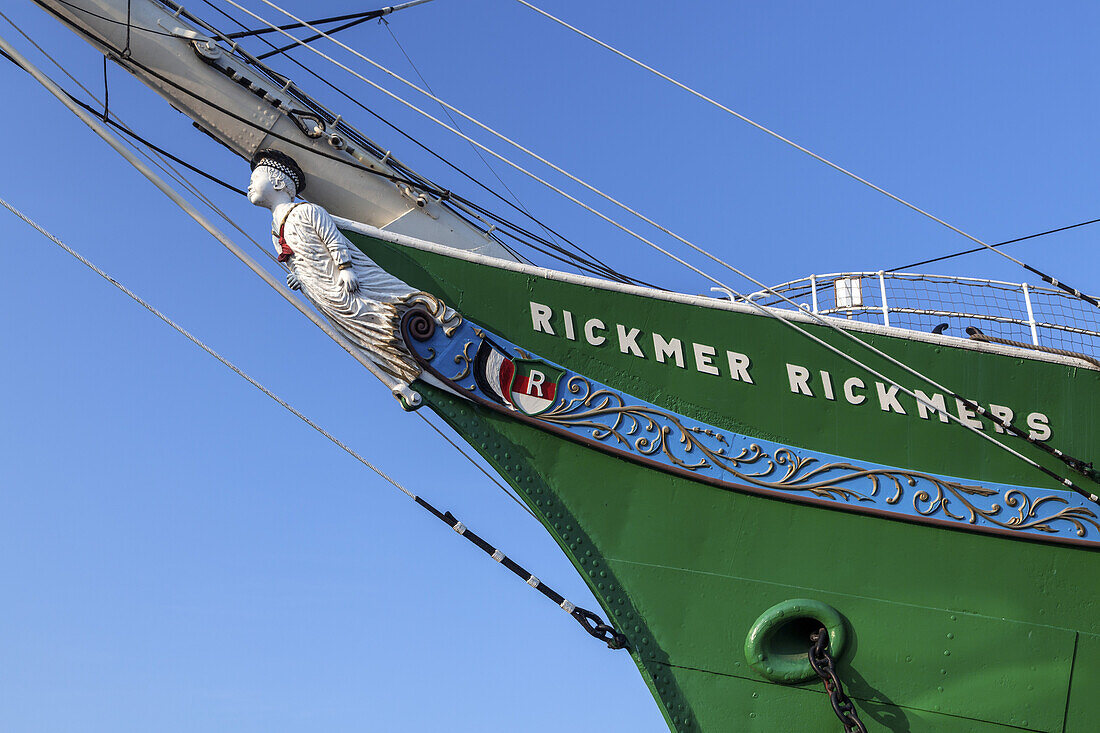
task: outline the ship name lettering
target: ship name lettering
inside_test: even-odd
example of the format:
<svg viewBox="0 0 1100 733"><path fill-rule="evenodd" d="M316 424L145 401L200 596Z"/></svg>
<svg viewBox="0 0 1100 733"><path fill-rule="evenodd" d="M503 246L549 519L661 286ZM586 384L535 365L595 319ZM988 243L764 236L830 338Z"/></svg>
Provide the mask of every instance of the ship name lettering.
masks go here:
<svg viewBox="0 0 1100 733"><path fill-rule="evenodd" d="M841 382L841 392L846 402L854 406L862 405L868 401L868 393L873 388L880 411L903 415L914 414L907 406L909 397L900 386L876 381L869 385L858 377L848 377ZM798 364L786 363L789 393L817 399L817 389L827 400L836 401L833 375L821 369L816 374L809 368ZM949 423L947 400L942 393L927 394L922 389L912 389L917 417L929 421L934 414L941 423ZM1027 414L1024 420L1031 438L1037 440L1048 440L1052 434L1049 417L1044 413L1036 411ZM964 400L955 398L954 415L961 424L978 430L987 430L986 422ZM1002 434L1007 433L1000 423L1011 424L1018 413L1008 406L991 403L985 407L992 418L987 418L994 431Z"/></svg>
<svg viewBox="0 0 1100 733"><path fill-rule="evenodd" d="M869 383L857 376L845 377L797 364L785 363L789 393L806 397L837 402L839 397L852 406L875 403L882 412L931 420L934 416L942 423L951 422L949 414L964 425L977 430L988 430L987 421L996 433L1006 433L1001 423L1013 424L1022 417L1032 440L1048 440L1052 434L1049 417L1045 413L1035 411L1024 414L1010 407L991 403L986 406L988 414L984 420L961 399L955 399L954 409L949 409L946 395L914 389L909 393L898 386L877 381ZM593 347L604 347L612 337L620 353L647 360L650 347L655 362L687 370L689 360L697 373L715 376L727 374L731 380L755 386L750 356L737 351L720 349L709 344L691 341L625 324L615 323L610 327L599 317L583 318L568 310L555 311L551 306L529 301L532 331L578 342L578 331L583 334L583 341ZM725 360L718 356L724 351Z"/></svg>
<svg viewBox="0 0 1100 733"><path fill-rule="evenodd" d="M646 350L652 342L653 356L657 363L667 363L686 370L687 359L691 358L696 372L716 376L722 376L722 358L718 355L723 351L730 380L752 385L756 382L751 375L752 361L748 355L734 350L724 350L706 343L690 342L690 355L685 357L685 342L677 337L670 337L654 331L648 333L637 327L616 323L614 329L619 352L647 360ZM529 300L532 328L534 332L576 341L578 319L574 313L563 309L557 315L551 306ZM581 329L585 341L592 346L599 347L607 343L609 328L601 318L590 318L585 320ZM560 318L561 336L555 328L554 322L555 318Z"/></svg>

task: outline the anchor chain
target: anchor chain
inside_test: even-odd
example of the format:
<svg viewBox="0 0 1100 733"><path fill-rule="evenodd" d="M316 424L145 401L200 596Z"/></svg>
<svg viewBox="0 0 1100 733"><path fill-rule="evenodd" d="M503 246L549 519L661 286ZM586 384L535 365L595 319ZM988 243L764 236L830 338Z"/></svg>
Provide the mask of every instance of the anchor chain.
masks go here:
<svg viewBox="0 0 1100 733"><path fill-rule="evenodd" d="M867 733L867 729L861 721L852 701L844 692L840 681L836 674L834 661L827 651L829 640L828 633L824 627L810 636L812 644L808 653L809 662L814 671L823 681L834 711L844 726L845 733Z"/></svg>

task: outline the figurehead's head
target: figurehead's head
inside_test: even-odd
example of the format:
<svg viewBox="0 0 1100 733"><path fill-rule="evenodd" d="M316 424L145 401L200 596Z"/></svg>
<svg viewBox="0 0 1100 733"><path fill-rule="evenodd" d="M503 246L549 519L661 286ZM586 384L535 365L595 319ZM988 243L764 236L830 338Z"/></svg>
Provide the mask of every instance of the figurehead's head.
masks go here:
<svg viewBox="0 0 1100 733"><path fill-rule="evenodd" d="M253 158L251 165L253 171L248 192L249 201L258 206L269 206L273 203L272 198L283 198L277 194L284 192L292 200L305 189L306 182L305 175L293 159L278 150L269 149L259 151Z"/></svg>

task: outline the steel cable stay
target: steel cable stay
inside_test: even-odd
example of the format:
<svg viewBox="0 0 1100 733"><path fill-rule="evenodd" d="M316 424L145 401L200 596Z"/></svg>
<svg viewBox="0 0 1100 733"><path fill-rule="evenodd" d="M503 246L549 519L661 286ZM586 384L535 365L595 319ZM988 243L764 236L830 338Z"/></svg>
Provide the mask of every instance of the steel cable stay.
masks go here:
<svg viewBox="0 0 1100 733"><path fill-rule="evenodd" d="M377 10L359 14L340 26L330 29L327 33L332 34L346 30L359 25L373 19L380 19L396 11L430 2L433 0L413 0L409 2L395 6L390 6ZM283 54L297 46L297 44L288 44L261 55L257 59L262 60L270 57ZM318 33L306 39L311 41L322 38ZM302 27L292 23L290 27Z"/></svg>
<svg viewBox="0 0 1100 733"><path fill-rule="evenodd" d="M627 648L627 639L595 613L577 606L469 529L450 512L442 512L422 497L414 493L391 476L219 353L61 240L1 197L0 205L9 211L148 311L189 341L257 389L420 506L446 523L455 531L569 614L592 636L604 642L611 649Z"/></svg>
<svg viewBox="0 0 1100 733"><path fill-rule="evenodd" d="M989 246L998 247L1029 240L1086 226L1100 222L1100 218L1097 218L1047 230L1040 232L999 242ZM982 251L982 246L952 253L889 269L883 272L896 272Z"/></svg>
<svg viewBox="0 0 1100 733"><path fill-rule="evenodd" d="M431 1L432 0L415 0L411 2L376 10L353 13L330 17L309 21L312 25L321 25L365 18L369 20L391 12ZM269 28L251 29L245 28L241 31L227 34L227 38L234 40L246 37L260 36L281 30L293 30L304 26L296 23L281 26L276 29Z"/></svg>
<svg viewBox="0 0 1100 733"><path fill-rule="evenodd" d="M849 338L960 400L970 409L1000 425L1011 434L1018 435L1048 454L1056 457L1071 468L1095 480L1096 474L1091 465L1072 457L1001 420L973 400L958 395L837 326L811 313L805 313L823 325ZM934 412L939 412L936 407L918 396L910 389L807 331L777 311L747 300L746 303L764 315L775 319L831 352L893 386ZM1017 458L1040 472L1095 503L1100 503L1100 497L1042 465L980 429L973 427L949 412L943 412L945 417ZM594 214L721 287L731 290L727 285L600 212L592 208L563 191L528 172L533 177ZM395 176L376 171L348 160L314 150L305 144L266 130L265 134L334 161L395 181L402 180ZM195 98L196 94L131 58L127 62L174 88ZM218 111L258 130L259 126L226 109L210 104ZM523 171L518 165L475 142L481 147L508 164ZM746 277L781 299L787 300L783 295L747 276ZM101 38L96 41L110 48ZM453 129L436 120L441 125Z"/></svg>
<svg viewBox="0 0 1100 733"><path fill-rule="evenodd" d="M1091 463L1071 456L999 418L980 404L959 394L826 319L812 313L806 313L812 320L840 334L902 370L960 401L969 409L994 422L1011 435L1021 438L1090 479L1100 482L1100 473L1094 470ZM390 91L308 44L301 43L306 48L394 99L530 177L628 234L722 288L733 291L729 286L639 234L591 207L559 188ZM703 255L803 312L796 303L767 285L557 166L375 62L336 39L330 39L335 43L484 129ZM742 300L762 313L779 320L798 332L875 376L887 382L929 409L936 411L935 407L898 382L885 376L848 354L816 337L784 317L749 300ZM948 412L943 414L968 430L1001 447L1060 483L1094 502L1100 503L1100 497L1028 458L977 428ZM275 28L273 23L231 0L225 1L259 21ZM268 0L260 0L298 22L304 21ZM282 32L289 38L294 38L290 33Z"/></svg>
<svg viewBox="0 0 1100 733"><path fill-rule="evenodd" d="M465 204L496 219L496 215L449 190L438 188L431 184L424 183L401 176L378 171L350 160L317 150L301 142L268 130L263 130L264 134L313 154L329 160L399 184L414 186L438 198L445 200L452 199L461 201ZM249 120L208 100L202 99L199 95L131 58L125 61L153 77L179 91L217 110L241 123L258 131L263 129ZM591 269L575 259L567 262L598 276L606 274ZM538 238L527 230L501 219L503 223L533 237ZM111 48L103 39L95 39L102 45ZM613 277L623 283L622 276Z"/></svg>
<svg viewBox="0 0 1100 733"><path fill-rule="evenodd" d="M641 237L606 217L551 183L479 142L462 132L382 86L372 81L318 49L297 39L291 34L282 32L287 38L295 39L299 44L382 93L416 112L539 183L635 237ZM526 148L486 126L479 121L393 72L338 41L330 38L334 42L428 97L445 108L493 134L539 161L633 214L640 216L633 210ZM274 24L232 0L224 1L275 30ZM297 18L286 11L282 11L292 18Z"/></svg>
<svg viewBox="0 0 1100 733"><path fill-rule="evenodd" d="M1038 276L1044 281L1096 307L1100 307L1100 301L1010 255L904 199L837 164L702 93L686 85L557 17L535 6L526 0L515 0L522 5L574 32L681 89L830 167L844 175L864 185L943 226L986 249L1007 259ZM276 7L268 0L261 0L267 4Z"/></svg>

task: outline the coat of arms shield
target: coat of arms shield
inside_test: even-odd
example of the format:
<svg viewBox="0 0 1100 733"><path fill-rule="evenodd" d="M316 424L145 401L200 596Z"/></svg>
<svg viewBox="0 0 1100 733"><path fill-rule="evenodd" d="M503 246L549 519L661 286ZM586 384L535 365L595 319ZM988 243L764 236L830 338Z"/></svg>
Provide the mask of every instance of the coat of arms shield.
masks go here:
<svg viewBox="0 0 1100 733"><path fill-rule="evenodd" d="M530 416L538 415L551 407L555 401L558 384L565 371L539 359L527 359L513 358L514 371L509 389L509 400L516 409Z"/></svg>

